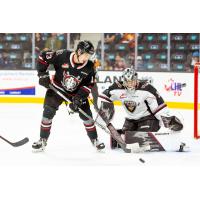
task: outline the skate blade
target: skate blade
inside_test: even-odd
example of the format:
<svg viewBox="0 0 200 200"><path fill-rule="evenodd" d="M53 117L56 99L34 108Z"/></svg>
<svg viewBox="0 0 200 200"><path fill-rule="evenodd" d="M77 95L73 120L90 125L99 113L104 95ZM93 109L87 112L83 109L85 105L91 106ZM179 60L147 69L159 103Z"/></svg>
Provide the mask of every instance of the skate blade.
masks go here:
<svg viewBox="0 0 200 200"><path fill-rule="evenodd" d="M186 153L191 151L189 146L185 146L181 151L180 149L175 152Z"/></svg>
<svg viewBox="0 0 200 200"><path fill-rule="evenodd" d="M40 153L45 151L45 149L32 149L32 153Z"/></svg>
<svg viewBox="0 0 200 200"><path fill-rule="evenodd" d="M96 149L96 152L99 153L105 153L105 148L103 149Z"/></svg>

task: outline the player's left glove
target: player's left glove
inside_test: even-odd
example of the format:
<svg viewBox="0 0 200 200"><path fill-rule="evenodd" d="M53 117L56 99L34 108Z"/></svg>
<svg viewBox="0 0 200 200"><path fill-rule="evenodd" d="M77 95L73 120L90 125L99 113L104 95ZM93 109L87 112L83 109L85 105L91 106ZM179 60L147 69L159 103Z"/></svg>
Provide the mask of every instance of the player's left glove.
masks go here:
<svg viewBox="0 0 200 200"><path fill-rule="evenodd" d="M82 102L83 102L81 97L77 95L78 96L74 96L72 99L72 103L69 105L70 109L74 111L75 112L77 112L82 104Z"/></svg>
<svg viewBox="0 0 200 200"><path fill-rule="evenodd" d="M49 72L43 72L45 73L40 73L38 74L39 78L39 84L48 89L49 88L49 84L51 83L49 75Z"/></svg>

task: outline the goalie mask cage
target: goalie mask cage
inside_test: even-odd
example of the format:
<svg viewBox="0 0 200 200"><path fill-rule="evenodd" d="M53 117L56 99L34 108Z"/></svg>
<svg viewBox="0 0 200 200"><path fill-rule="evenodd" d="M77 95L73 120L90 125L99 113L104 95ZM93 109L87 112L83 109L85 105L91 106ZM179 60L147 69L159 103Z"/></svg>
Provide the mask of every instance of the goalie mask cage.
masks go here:
<svg viewBox="0 0 200 200"><path fill-rule="evenodd" d="M196 139L200 138L200 115L199 117L200 113L200 90L199 92L200 88L200 62L198 63L196 63L194 69L194 136Z"/></svg>

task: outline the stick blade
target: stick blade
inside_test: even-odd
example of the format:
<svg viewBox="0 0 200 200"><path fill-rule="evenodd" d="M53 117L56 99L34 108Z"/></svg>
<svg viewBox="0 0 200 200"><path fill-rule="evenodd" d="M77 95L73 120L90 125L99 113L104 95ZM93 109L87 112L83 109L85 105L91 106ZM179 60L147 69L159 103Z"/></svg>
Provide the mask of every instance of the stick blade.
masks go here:
<svg viewBox="0 0 200 200"><path fill-rule="evenodd" d="M28 141L29 143L29 139L30 138L26 137L25 138L17 142L13 143L12 142L12 146L16 147L21 146L27 143Z"/></svg>

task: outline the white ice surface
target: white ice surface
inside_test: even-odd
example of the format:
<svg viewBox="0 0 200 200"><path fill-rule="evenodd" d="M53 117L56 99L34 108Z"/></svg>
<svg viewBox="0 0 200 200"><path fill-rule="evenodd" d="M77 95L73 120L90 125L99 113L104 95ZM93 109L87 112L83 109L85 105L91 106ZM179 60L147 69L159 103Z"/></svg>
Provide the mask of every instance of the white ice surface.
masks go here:
<svg viewBox="0 0 200 200"><path fill-rule="evenodd" d="M30 142L23 146L15 148L0 140L0 181L1 185L0 199L57 199L114 199L147 199L150 195L152 199L200 199L195 195L199 190L200 146L200 141L193 139L193 115L192 111L184 110L178 110L184 116L185 124L185 136L190 144L190 152L181 153L175 152L128 154L124 153L121 149L115 150L111 150L109 146L109 136L98 128L99 137L106 145L105 153L98 153L91 145L88 139L82 123L77 115L73 115L69 116L64 105L61 106L54 119L51 133L45 153L32 153L31 146L33 142L39 140L39 132L42 113L42 105L38 104L0 104L0 134L11 141L17 141L25 137L29 137ZM118 118L116 116L113 122L116 128L120 128L123 124L124 117L123 112L121 107L117 107ZM143 158L146 163L140 163L139 158ZM112 188L112 195L110 188Z"/></svg>

